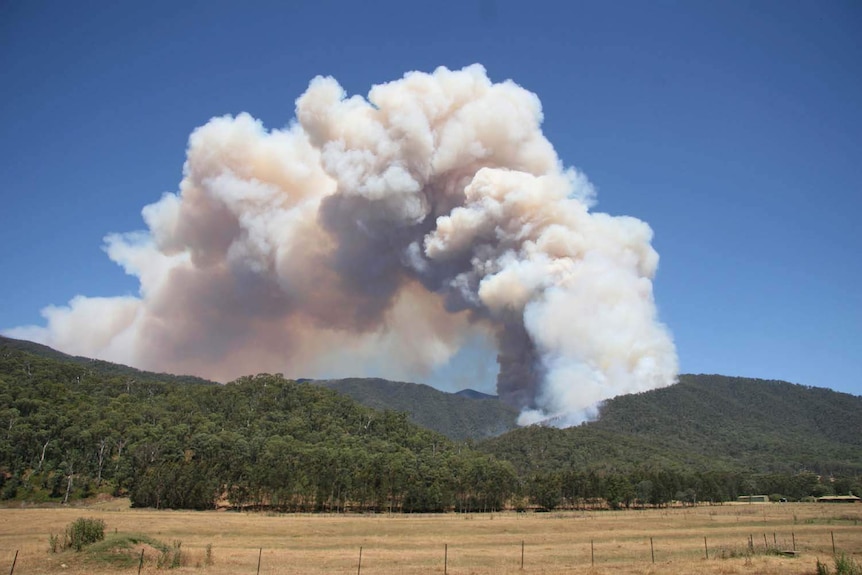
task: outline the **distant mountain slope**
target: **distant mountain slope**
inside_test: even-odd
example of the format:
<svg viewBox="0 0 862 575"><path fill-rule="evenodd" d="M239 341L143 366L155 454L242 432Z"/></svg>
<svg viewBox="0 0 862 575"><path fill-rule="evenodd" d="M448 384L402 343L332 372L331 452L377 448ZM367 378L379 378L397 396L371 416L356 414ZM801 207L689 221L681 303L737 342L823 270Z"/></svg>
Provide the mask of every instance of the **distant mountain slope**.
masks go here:
<svg viewBox="0 0 862 575"><path fill-rule="evenodd" d="M107 376L126 376L140 382L188 383L203 384L213 384L217 383L195 376L148 372L124 365L100 360L66 354L44 345L29 341L16 339L0 336L0 350L7 348L25 352L41 357L62 362L73 363L86 366L95 372Z"/></svg>
<svg viewBox="0 0 862 575"><path fill-rule="evenodd" d="M538 426L515 429L517 412L493 397L470 390L451 395L425 385L360 378L310 382L332 389L368 407L405 412L414 423L457 440L480 440L479 449L513 463L521 474L565 469L628 470L643 468L663 468L793 473L806 469L823 475L862 474L862 397L782 382L710 375L682 375L678 384L662 389L614 398L604 404L596 421L565 430ZM108 362L67 355L42 345L0 336L0 359L13 350L78 368L58 371L66 380L82 366L85 374L113 379L127 389L135 383L214 384L198 377L151 373ZM22 355L17 368L29 376L30 364ZM0 383L16 376L11 372L0 375Z"/></svg>
<svg viewBox="0 0 862 575"><path fill-rule="evenodd" d="M455 395L472 399L498 399L498 396L488 394L484 393L471 389L466 389L453 393Z"/></svg>
<svg viewBox="0 0 862 575"><path fill-rule="evenodd" d="M480 393L481 399L469 395L445 393L426 385L371 378L349 378L345 379L313 382L341 393L368 407L381 410L385 409L406 412L412 422L445 435L454 440L480 439L498 435L515 428L518 412L492 396Z"/></svg>
<svg viewBox="0 0 862 575"><path fill-rule="evenodd" d="M763 472L794 472L810 470L825 474L862 472L862 398L821 388L813 388L782 382L709 375L682 375L677 385L643 393L618 397L605 403L597 421L565 430L537 427L519 429L482 443L479 448L511 462L521 471L578 468L602 468L626 470L642 466L672 466L691 469L733 469Z"/></svg>

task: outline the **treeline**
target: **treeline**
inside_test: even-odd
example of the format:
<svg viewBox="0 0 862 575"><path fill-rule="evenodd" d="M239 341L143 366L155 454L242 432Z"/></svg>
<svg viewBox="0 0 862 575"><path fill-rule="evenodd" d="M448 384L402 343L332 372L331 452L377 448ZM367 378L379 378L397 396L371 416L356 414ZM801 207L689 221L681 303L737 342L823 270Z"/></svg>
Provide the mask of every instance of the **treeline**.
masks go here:
<svg viewBox="0 0 862 575"><path fill-rule="evenodd" d="M691 504L704 503L719 503L736 500L739 496L757 494L768 495L773 500L802 501L826 495L862 493L862 476L847 476L835 478L824 478L808 471L795 474L742 472L738 471L707 471L691 472L670 468L666 469L645 469L626 472L593 470L534 473L527 482L526 489L530 502L541 508L549 510L561 508L578 509L598 507L625 508L650 506L655 507L667 506L673 503Z"/></svg>
<svg viewBox="0 0 862 575"><path fill-rule="evenodd" d="M125 375L103 374L92 366L49 359L3 345L0 356L0 499L66 501L103 492L130 496L133 505L163 508L209 509L221 504L237 507L266 507L290 511L383 510L401 512L500 509L518 488L513 466L408 422L404 413L372 411L330 390L266 374L241 378L227 385L142 381Z"/></svg>

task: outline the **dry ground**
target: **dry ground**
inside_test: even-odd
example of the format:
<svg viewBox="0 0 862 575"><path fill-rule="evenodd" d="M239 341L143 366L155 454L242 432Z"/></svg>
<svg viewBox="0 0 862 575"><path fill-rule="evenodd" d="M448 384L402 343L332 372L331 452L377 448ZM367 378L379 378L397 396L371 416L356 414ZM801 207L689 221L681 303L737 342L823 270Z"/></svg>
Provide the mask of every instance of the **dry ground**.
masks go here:
<svg viewBox="0 0 862 575"><path fill-rule="evenodd" d="M127 501L114 501L84 508L0 508L0 572L11 568L16 549L19 553L14 575L61 573L98 575L118 572L116 568L94 562L84 553L50 553L48 534L62 532L65 526L79 517L103 518L107 534L143 533L169 544L181 540L184 566L171 572L216 575L256 574L263 575L353 573L384 575L444 573L444 555L448 546L447 572L453 575L550 574L814 574L817 559L831 563L833 535L836 548L862 564L862 506L826 504L773 504L706 506L684 509L473 515L278 515L258 513L129 510ZM142 573L158 574L156 551L149 547ZM791 551L795 540L797 554L794 558L763 553L766 541L768 546ZM213 565L204 566L206 544L212 544ZM751 536L756 553L746 554ZM591 567L591 540L596 564ZM705 559L704 536L710 554ZM120 572L137 573L137 566ZM653 540L654 564L649 541ZM521 572L522 540L524 568Z"/></svg>

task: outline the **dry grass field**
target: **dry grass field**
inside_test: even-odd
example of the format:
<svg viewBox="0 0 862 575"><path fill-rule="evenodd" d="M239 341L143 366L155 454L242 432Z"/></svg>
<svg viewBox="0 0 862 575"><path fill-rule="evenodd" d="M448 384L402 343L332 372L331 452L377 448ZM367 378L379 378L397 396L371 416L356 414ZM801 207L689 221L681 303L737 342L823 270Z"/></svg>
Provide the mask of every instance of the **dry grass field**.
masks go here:
<svg viewBox="0 0 862 575"><path fill-rule="evenodd" d="M158 566L159 552L151 546L139 545L126 552L134 557L132 566L120 568L87 551L51 553L48 534L62 532L67 524L82 516L104 519L109 539L141 533L168 544L181 540L182 566L169 572L215 575L256 574L264 575L355 573L378 575L447 573L455 575L538 574L814 574L817 558L831 566L833 536L836 548L862 564L862 505L780 504L704 506L682 509L474 515L280 515L257 513L161 511L128 509L128 501L111 501L88 507L66 508L0 508L0 574L11 568L16 549L18 553L15 575L137 573L140 554L144 551L143 573L162 573ZM782 556L765 549L792 550L795 538L796 556ZM206 545L211 545L212 565L206 565ZM710 556L705 558L704 537ZM750 537L755 553L749 551Z"/></svg>

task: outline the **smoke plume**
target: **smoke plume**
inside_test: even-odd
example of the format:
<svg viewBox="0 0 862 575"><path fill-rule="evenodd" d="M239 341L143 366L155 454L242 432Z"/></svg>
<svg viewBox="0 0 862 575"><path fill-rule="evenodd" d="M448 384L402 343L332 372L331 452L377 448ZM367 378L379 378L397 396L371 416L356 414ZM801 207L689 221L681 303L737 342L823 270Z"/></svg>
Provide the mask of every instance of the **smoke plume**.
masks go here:
<svg viewBox="0 0 862 575"><path fill-rule="evenodd" d="M362 375L364 370L394 377L419 377L447 363L469 338L484 337L497 348L499 369L497 388L502 399L522 409L522 424L556 416L563 424L581 421L597 403L612 396L669 385L676 378L677 360L670 333L658 320L651 285L658 263L649 226L638 219L589 212L596 193L584 175L563 165L541 130L542 114L539 98L510 81L492 84L481 65L453 71L441 67L431 74L412 72L398 80L373 87L366 98L347 95L333 77L316 77L296 102L296 119L286 129L269 131L247 114L215 118L191 134L179 190L142 209L147 231L107 236L106 254L141 282L139 297L93 298L77 296L66 306L42 310L48 325L13 328L8 335L39 341L73 354L104 358L148 369L195 374L221 380L262 371L321 377Z"/></svg>

